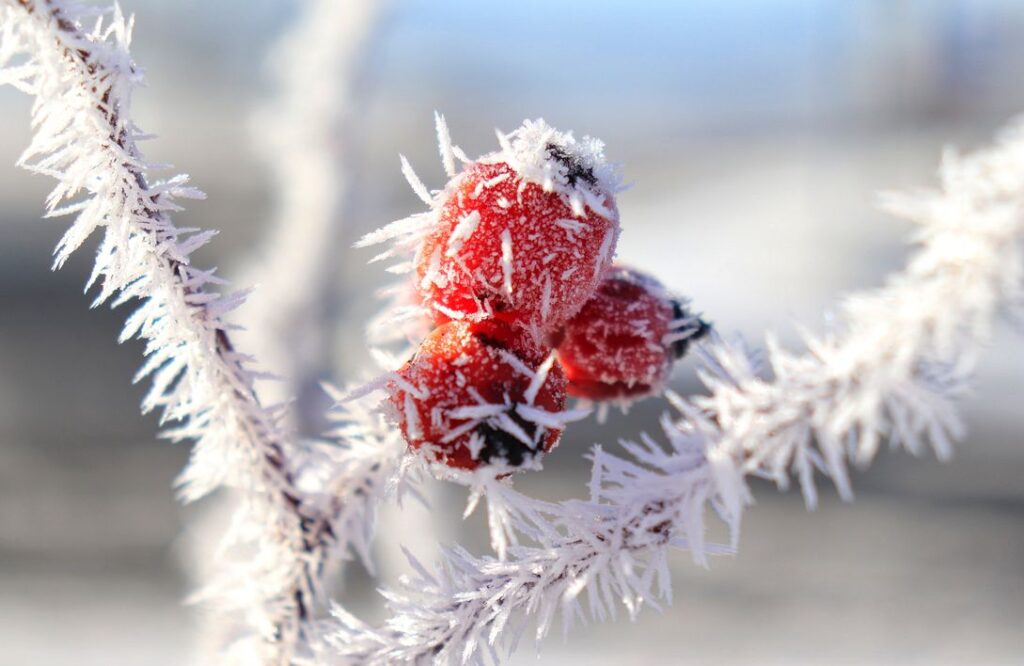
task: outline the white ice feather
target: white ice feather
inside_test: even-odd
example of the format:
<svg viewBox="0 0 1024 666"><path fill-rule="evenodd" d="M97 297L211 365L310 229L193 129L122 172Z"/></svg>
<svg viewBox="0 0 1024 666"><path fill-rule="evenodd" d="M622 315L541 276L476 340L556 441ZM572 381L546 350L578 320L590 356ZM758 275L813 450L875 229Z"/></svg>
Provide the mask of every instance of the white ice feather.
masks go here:
<svg viewBox="0 0 1024 666"><path fill-rule="evenodd" d="M513 275L514 259L511 233L509 229L504 229L501 234L501 264L503 276L503 288L510 300L514 300L513 281Z"/></svg>
<svg viewBox="0 0 1024 666"><path fill-rule="evenodd" d="M455 163L455 156L449 131L443 115L435 111L435 122L438 140L439 149L445 173L449 178L455 176L456 172Z"/></svg>
<svg viewBox="0 0 1024 666"><path fill-rule="evenodd" d="M429 206L433 206L433 198L427 188L416 174L408 160L404 155L400 155L401 167L401 171L415 194L425 203Z"/></svg>

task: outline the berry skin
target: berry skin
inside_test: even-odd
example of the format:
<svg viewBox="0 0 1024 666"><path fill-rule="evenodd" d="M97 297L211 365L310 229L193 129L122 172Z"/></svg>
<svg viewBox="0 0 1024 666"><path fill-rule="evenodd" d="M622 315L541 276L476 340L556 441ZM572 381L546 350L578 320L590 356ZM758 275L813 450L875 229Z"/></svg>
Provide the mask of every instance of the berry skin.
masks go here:
<svg viewBox="0 0 1024 666"><path fill-rule="evenodd" d="M706 323L687 314L682 303L671 298L654 278L634 270L616 266L605 277L596 293L553 339L568 382L567 390L573 396L594 400L635 399L658 392L667 379L674 361L684 355L690 342L704 335L710 329Z"/></svg>
<svg viewBox="0 0 1024 666"><path fill-rule="evenodd" d="M438 323L465 316L472 319L491 317L546 333L573 316L595 290L614 253L619 231L618 214L611 193L602 193L595 173L566 148L547 143L544 168L558 176L543 183L535 182L537 167L533 168L529 179L503 159L503 152L471 164L448 185L437 211L437 223L424 237L415 261L418 284L425 304L434 310Z"/></svg>
<svg viewBox="0 0 1024 666"><path fill-rule="evenodd" d="M542 425L530 419L545 420L544 416L561 412L565 403L565 378L556 362L524 332L497 321L477 322L455 321L439 326L425 339L415 356L398 371L399 379L389 384L387 405L410 447L419 450L431 460L457 469L472 470L484 465L503 465L514 468L528 464L557 444L562 429Z"/></svg>

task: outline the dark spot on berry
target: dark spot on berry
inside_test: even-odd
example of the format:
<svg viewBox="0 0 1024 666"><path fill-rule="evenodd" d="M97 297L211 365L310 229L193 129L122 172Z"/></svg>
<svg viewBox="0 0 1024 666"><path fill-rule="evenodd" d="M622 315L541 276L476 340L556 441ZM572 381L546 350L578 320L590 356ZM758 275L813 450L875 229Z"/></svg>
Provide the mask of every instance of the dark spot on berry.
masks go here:
<svg viewBox="0 0 1024 666"><path fill-rule="evenodd" d="M489 303L492 311L496 313L504 312L510 309L509 303L505 300L503 296L491 291L480 291L475 294L476 299L480 304Z"/></svg>
<svg viewBox="0 0 1024 666"><path fill-rule="evenodd" d="M567 168L566 176L570 186L575 186L578 180L582 180L592 186L597 184L597 179L591 168L584 167L577 159L565 151L562 147L552 143L546 145L546 152L550 158L557 161Z"/></svg>
<svg viewBox="0 0 1024 666"><path fill-rule="evenodd" d="M673 319L682 319L688 316L688 314L684 308L682 303L676 300L672 300L671 303L673 314Z"/></svg>
<svg viewBox="0 0 1024 666"><path fill-rule="evenodd" d="M479 459L485 464L494 461L502 460L511 467L521 466L526 460L532 457L537 453L509 432L493 426L483 421L474 430L484 439L484 444L478 455ZM536 425L524 419L514 411L510 411L507 415L532 439L536 431Z"/></svg>
<svg viewBox="0 0 1024 666"><path fill-rule="evenodd" d="M473 334L479 342L485 346L500 350L507 350L508 348L505 342L484 333L477 332Z"/></svg>
<svg viewBox="0 0 1024 666"><path fill-rule="evenodd" d="M688 350L690 344L704 337L711 330L711 325L703 320L698 318L696 331L690 336L684 339L672 342L671 349L676 359L682 358ZM679 301L672 300L673 319L682 319L690 316Z"/></svg>

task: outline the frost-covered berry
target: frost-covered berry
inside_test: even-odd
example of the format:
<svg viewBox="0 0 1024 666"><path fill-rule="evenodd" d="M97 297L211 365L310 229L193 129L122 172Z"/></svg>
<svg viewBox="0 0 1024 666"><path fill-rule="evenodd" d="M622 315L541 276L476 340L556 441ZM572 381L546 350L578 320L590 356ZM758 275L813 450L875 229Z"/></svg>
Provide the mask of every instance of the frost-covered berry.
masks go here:
<svg viewBox="0 0 1024 666"><path fill-rule="evenodd" d="M398 371L396 379L388 386L388 405L408 444L432 460L455 468L471 470L483 465L500 465L515 468L530 464L556 445L564 425L560 419L565 400L565 379L552 354L546 352L525 332L494 320L478 322L457 321L439 326L426 338L413 358Z"/></svg>
<svg viewBox="0 0 1024 666"><path fill-rule="evenodd" d="M643 397L659 390L667 379L674 361L684 355L690 342L704 335L708 329L707 324L686 312L683 302L672 298L654 278L632 269L617 266L605 276L596 293L553 339L568 382L568 392L572 395L593 400L627 399Z"/></svg>
<svg viewBox="0 0 1024 666"><path fill-rule="evenodd" d="M613 194L619 186L614 168L605 162L601 143L587 138L578 143L571 134L559 133L541 121L528 122L507 137L498 134L503 149L468 164L437 198L435 222L424 234L415 259L416 278L425 304L436 312L438 321L463 318L479 319L491 317L549 332L577 312L594 291L613 256L619 232L618 214Z"/></svg>

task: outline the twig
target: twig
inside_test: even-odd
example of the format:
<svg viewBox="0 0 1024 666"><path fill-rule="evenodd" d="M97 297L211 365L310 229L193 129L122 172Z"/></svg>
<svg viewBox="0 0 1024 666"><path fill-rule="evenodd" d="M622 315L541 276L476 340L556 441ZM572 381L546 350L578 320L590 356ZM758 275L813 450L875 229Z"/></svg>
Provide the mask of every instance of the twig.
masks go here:
<svg viewBox="0 0 1024 666"><path fill-rule="evenodd" d="M358 209L360 164L363 149L365 117L359 101L368 83L371 56L381 30L388 3L383 0L343 3L332 0L310 0L298 4L299 16L272 51L268 63L280 88L278 95L258 112L253 133L273 178L276 206L263 250L248 269L249 283L262 283L262 289L243 310L250 340L259 357L279 374L282 381L260 387L261 394L275 401L297 398L295 428L304 436L318 436L323 432L325 397L320 385L325 371L332 369L334 339L330 334L337 297L338 253L343 244L341 233Z"/></svg>

